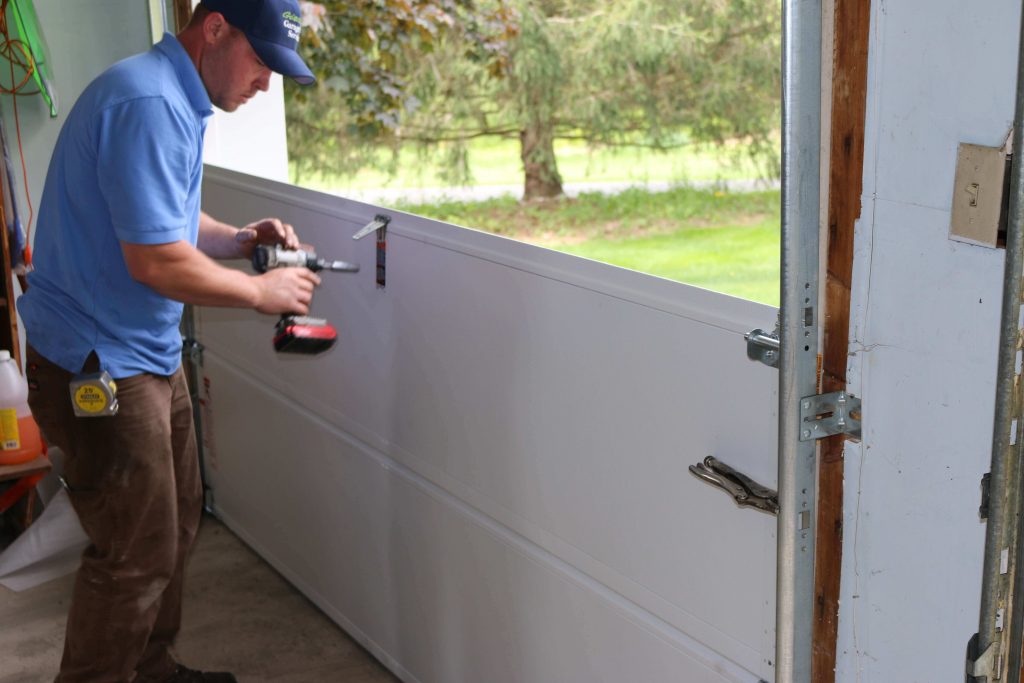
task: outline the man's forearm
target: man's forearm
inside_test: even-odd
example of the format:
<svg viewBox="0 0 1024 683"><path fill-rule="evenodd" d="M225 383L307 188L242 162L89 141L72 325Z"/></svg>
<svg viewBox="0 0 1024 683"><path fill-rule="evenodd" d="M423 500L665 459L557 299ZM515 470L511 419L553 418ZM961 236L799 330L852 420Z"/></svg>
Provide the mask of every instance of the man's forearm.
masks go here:
<svg viewBox="0 0 1024 683"><path fill-rule="evenodd" d="M223 267L214 262L206 255L185 242L157 245L122 245L129 271L133 278L147 285L166 297L186 303L201 305L240 307L255 307L260 301L260 284L257 279L242 272Z"/></svg>
<svg viewBox="0 0 1024 683"><path fill-rule="evenodd" d="M314 288L321 283L316 274L305 268L285 268L273 269L259 275L251 275L221 266L186 241L144 246L121 242L127 270L133 279L150 287L164 296L181 302L199 305L255 308L259 312L271 314L284 313L307 314Z"/></svg>
<svg viewBox="0 0 1024 683"><path fill-rule="evenodd" d="M214 259L234 259L249 258L251 251L251 245L246 250L246 245L238 240L239 229L235 227L217 220L202 211L200 214L197 247L201 252Z"/></svg>

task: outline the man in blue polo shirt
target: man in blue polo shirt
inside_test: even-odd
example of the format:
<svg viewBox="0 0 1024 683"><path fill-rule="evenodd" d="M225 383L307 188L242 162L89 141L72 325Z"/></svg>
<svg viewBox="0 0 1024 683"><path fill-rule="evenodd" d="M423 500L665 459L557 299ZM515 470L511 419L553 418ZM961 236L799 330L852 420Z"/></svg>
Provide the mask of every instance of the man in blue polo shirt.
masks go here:
<svg viewBox="0 0 1024 683"><path fill-rule="evenodd" d="M296 52L300 27L296 0L204 0L179 36L167 35L152 50L114 65L87 87L68 116L54 150L42 198L35 244L35 269L18 304L28 338L29 404L48 441L63 450L70 498L92 543L84 554L73 593L58 683L183 683L189 681L236 681L230 673L202 673L177 664L170 650L180 625L183 568L200 520L201 494L191 404L180 364L180 320L183 303L253 308L266 314L306 313L319 277L305 269L276 269L255 277L217 264L213 259L250 257L256 243L300 245L292 227L276 219L262 219L240 229L217 221L200 210L203 134L213 105L230 112L267 87L272 70L307 85L315 79ZM107 370L117 381L120 410L114 417L76 418L69 397L69 382L77 373Z"/></svg>

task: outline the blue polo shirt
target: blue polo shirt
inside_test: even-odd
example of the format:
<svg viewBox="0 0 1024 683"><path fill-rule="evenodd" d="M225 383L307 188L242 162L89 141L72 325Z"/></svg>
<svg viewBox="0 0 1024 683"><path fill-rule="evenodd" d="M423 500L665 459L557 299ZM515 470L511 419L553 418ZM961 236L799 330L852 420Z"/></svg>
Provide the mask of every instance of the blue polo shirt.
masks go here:
<svg viewBox="0 0 1024 683"><path fill-rule="evenodd" d="M196 245L200 207L203 135L212 106L199 74L178 39L167 33L151 50L115 64L88 85L67 116L52 156L40 204L34 248L34 271L28 275L29 289L17 302L29 343L45 357L69 371L78 373L92 350L115 379L143 372L170 376L180 365L181 340L179 326L183 305L134 280L128 272L120 243L151 245L185 240Z"/></svg>

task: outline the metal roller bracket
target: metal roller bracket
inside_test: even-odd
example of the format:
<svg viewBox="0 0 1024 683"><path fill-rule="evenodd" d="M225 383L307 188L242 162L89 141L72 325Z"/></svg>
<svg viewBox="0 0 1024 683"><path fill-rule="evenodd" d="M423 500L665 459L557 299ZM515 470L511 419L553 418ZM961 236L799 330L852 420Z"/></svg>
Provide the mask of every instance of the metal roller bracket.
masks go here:
<svg viewBox="0 0 1024 683"><path fill-rule="evenodd" d="M769 333L759 328L744 335L747 342L747 356L751 360L760 362L770 367L778 367L780 356L780 341L779 337L780 329L780 324L777 319L773 332Z"/></svg>

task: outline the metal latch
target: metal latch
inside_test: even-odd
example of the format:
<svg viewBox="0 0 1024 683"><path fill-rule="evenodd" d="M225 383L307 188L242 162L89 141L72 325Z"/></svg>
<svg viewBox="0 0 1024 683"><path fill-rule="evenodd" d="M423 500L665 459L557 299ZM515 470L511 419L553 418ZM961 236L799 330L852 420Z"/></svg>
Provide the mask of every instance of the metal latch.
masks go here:
<svg viewBox="0 0 1024 683"><path fill-rule="evenodd" d="M730 494L741 507L752 507L770 514L777 514L779 510L778 495L776 491L763 486L718 460L712 456L707 456L703 462L689 467L690 472L704 481L720 488Z"/></svg>
<svg viewBox="0 0 1024 683"><path fill-rule="evenodd" d="M747 342L747 355L749 359L760 362L770 367L777 367L780 359L780 321L776 320L774 332L768 333L759 328L744 335Z"/></svg>
<svg viewBox="0 0 1024 683"><path fill-rule="evenodd" d="M843 434L859 439L861 435L861 399L842 391L801 398L801 418L800 441L815 440L838 434Z"/></svg>

